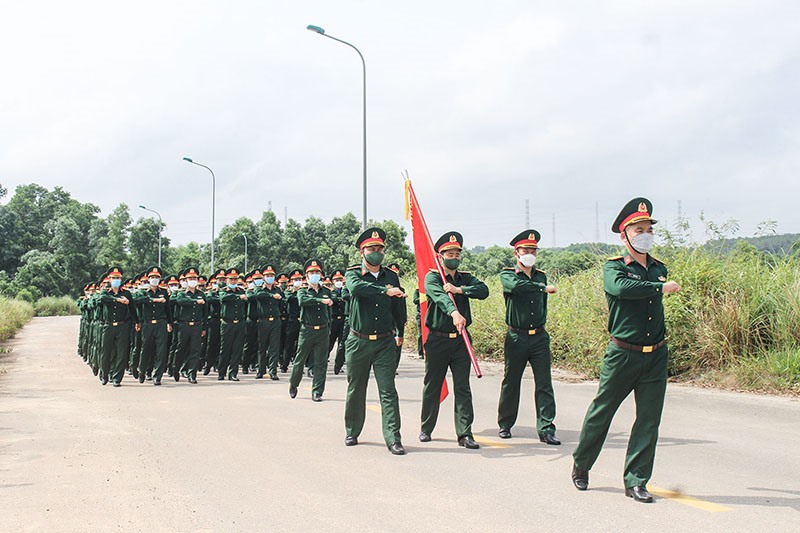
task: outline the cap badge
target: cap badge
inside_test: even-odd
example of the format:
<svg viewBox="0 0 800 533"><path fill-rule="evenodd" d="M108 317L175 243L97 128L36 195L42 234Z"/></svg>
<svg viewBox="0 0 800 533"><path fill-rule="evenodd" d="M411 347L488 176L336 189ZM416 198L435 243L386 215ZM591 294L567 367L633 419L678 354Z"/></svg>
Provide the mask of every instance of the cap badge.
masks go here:
<svg viewBox="0 0 800 533"><path fill-rule="evenodd" d="M457 239L455 235L451 235L449 239L449 242L457 242Z"/></svg>
<svg viewBox="0 0 800 533"><path fill-rule="evenodd" d="M647 208L645 203L644 202L640 202L638 208L638 212L643 213L647 213Z"/></svg>
<svg viewBox="0 0 800 533"><path fill-rule="evenodd" d="M379 233L377 231L373 231L371 237L374 238L379 238Z"/></svg>
<svg viewBox="0 0 800 533"><path fill-rule="evenodd" d="M532 232L530 235L529 233L528 239L534 241L535 241L535 236Z"/></svg>

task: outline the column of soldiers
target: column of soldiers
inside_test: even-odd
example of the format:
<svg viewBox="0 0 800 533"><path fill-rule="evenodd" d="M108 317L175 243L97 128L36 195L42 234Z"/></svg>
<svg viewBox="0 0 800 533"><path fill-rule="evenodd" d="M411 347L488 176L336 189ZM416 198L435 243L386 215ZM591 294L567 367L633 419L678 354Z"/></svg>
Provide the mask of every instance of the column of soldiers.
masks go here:
<svg viewBox="0 0 800 533"><path fill-rule="evenodd" d="M137 380L160 385L164 374L196 384L198 370L207 376L214 367L219 380L239 381L239 369L278 381L278 371L287 372L292 362L289 396L295 398L305 371L312 377L312 401L322 401L331 350L338 344L334 359L334 375L346 367L345 446L356 446L365 421L367 384L372 373L378 387L385 444L393 455L405 455L400 433L399 401L395 381L406 320L405 290L400 286L398 264L383 265L387 235L379 228L369 228L355 240L362 262L324 278L324 265L317 259L309 259L302 269L279 275L271 263L244 275L233 269L218 271L206 282L194 266L167 278L158 266L123 282L121 268L112 266L99 282L84 287L78 352L103 384L120 385L126 369ZM646 198L635 198L625 205L612 226L626 247L626 255L610 259L604 267L604 287L609 305L609 343L603 363L598 393L588 410L573 458L572 480L577 490L588 490L588 473L598 456L618 406L633 391L638 411L629 443L624 475L625 495L643 503L653 501L645 486L651 475L666 384L667 355L662 295L680 290L679 284L668 280L665 265L649 255L653 233L652 204ZM430 442L438 419L442 387L448 368L453 379L455 436L459 447L480 449L471 431L474 414L469 377L471 362L463 339L471 323L470 299L486 299L490 291L484 282L460 268L464 238L454 230L441 235L434 246L444 273L433 270L424 277L424 294L414 292L416 308L424 297L429 304L424 320L429 336L416 349L425 359L419 442ZM541 233L529 228L510 240L516 265L500 272L506 311L505 366L498 407L498 437L510 440L519 410L521 380L528 364L532 368L535 386L534 400L539 440L548 445L560 445L555 424L556 407L551 374L550 338L546 328L548 296L557 293L544 272L535 268Z"/></svg>

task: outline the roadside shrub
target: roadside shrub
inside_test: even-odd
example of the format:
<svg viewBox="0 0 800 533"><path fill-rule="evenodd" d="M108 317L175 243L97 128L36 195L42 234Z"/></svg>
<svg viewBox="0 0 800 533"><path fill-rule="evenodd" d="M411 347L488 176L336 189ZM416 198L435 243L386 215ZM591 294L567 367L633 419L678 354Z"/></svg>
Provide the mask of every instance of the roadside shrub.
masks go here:
<svg viewBox="0 0 800 533"><path fill-rule="evenodd" d="M34 307L36 316L58 316L79 315L79 310L77 304L73 299L68 296L60 297L44 297L37 300Z"/></svg>
<svg viewBox="0 0 800 533"><path fill-rule="evenodd" d="M14 335L23 325L29 321L34 314L34 308L30 303L19 300L9 299L4 297L0 297L0 341L5 341Z"/></svg>

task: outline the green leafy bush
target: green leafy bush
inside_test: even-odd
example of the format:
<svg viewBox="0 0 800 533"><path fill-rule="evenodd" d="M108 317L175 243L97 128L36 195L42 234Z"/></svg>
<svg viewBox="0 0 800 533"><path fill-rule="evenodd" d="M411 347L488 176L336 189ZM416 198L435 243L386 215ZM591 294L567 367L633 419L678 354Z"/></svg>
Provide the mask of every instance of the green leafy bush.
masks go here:
<svg viewBox="0 0 800 533"><path fill-rule="evenodd" d="M68 296L60 297L43 297L36 301L35 306L35 310L36 316L58 316L79 315L79 310L76 301Z"/></svg>
<svg viewBox="0 0 800 533"><path fill-rule="evenodd" d="M0 297L0 341L4 341L13 336L23 325L29 321L34 314L34 306L27 302Z"/></svg>

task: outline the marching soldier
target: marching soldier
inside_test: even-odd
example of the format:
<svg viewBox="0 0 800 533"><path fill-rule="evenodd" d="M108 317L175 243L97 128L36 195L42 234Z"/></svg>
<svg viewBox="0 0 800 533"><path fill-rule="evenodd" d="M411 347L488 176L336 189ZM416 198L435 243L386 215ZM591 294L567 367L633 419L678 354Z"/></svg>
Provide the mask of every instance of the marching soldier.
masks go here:
<svg viewBox="0 0 800 533"><path fill-rule="evenodd" d="M102 352L100 360L100 380L104 386L110 379L115 387L119 387L125 373L125 367L130 347L130 324L132 320L136 320L135 311L132 305L132 297L129 291L122 289L122 271L120 267L114 266L107 273L110 289L103 291L99 297L99 301L102 306L103 317Z"/></svg>
<svg viewBox="0 0 800 533"><path fill-rule="evenodd" d="M188 379L189 383L196 384L196 375L199 363L202 339L206 334L206 327L207 307L204 293L197 288L199 274L197 268L191 267L184 270L183 275L187 283L187 290L179 291L170 296L176 307L175 331L178 337L176 353L173 369L173 378L178 382L182 371Z"/></svg>
<svg viewBox="0 0 800 533"><path fill-rule="evenodd" d="M208 375L212 367L216 368L220 355L220 302L218 296L220 287L225 284L225 269L220 269L210 278L210 286L206 292L206 299L208 306L209 313L208 317L207 336L205 363L203 370L203 375Z"/></svg>
<svg viewBox="0 0 800 533"><path fill-rule="evenodd" d="M328 343L328 326L330 318L330 308L333 304L331 291L321 285L322 263L315 259L309 259L304 265L308 282L308 287L299 289L297 297L300 308L300 320L301 324L296 355L292 365L292 370L290 378L289 394L291 398L295 398L297 394L297 387L302 379L303 366L310 357L313 363L312 400L316 402L321 401L324 392L327 371Z"/></svg>
<svg viewBox="0 0 800 533"><path fill-rule="evenodd" d="M404 333L404 327L407 320L407 310L404 308L406 315L403 319L403 325L395 330L396 348L397 366L398 368L401 358ZM399 279L401 275L399 264L395 262L387 265L387 268L395 273ZM401 291L405 294L406 292L404 288L400 286Z"/></svg>
<svg viewBox="0 0 800 533"><path fill-rule="evenodd" d="M153 385L160 385L165 368L168 351L168 345L169 335L172 331L172 319L167 301L170 297L167 290L159 286L164 273L161 268L154 266L147 270L147 275L149 288L134 295L134 302L138 305L142 337L141 356L139 362L139 382L144 383L148 371L152 368Z"/></svg>
<svg viewBox="0 0 800 533"><path fill-rule="evenodd" d="M220 357L218 367L218 380L224 380L226 373L229 381L239 381L238 374L239 366L242 356L245 337L245 322L247 311L247 297L243 288L239 287L239 273L234 267L226 271L226 286L219 291L218 296L220 302L221 332L221 340Z"/></svg>
<svg viewBox="0 0 800 533"><path fill-rule="evenodd" d="M180 291L180 278L176 275L170 275L167 279L167 285L170 298L168 301L168 310L169 316L174 318L177 313L175 303L170 297ZM169 348L166 373L171 376L173 373L175 357L175 353L177 348L178 337L177 332L173 329L169 336Z"/></svg>
<svg viewBox="0 0 800 533"><path fill-rule="evenodd" d="M423 343L422 338L421 304L419 289L415 288L413 295L413 303L415 307L415 320L417 335L417 351L419 359L424 359Z"/></svg>
<svg viewBox="0 0 800 533"><path fill-rule="evenodd" d="M555 287L547 284L547 275L542 271L534 268L540 235L537 230L529 229L520 233L511 240L510 244L514 249L516 267L504 269L500 275L506 307L506 319L507 329L504 347L505 364L498 409L499 437L505 439L512 438L511 430L517 419L519 408L521 381L526 367L529 363L533 371L535 386L535 402L537 417L537 430L540 441L550 445L561 445L560 439L556 438L554 421L556 409L551 373L550 337L544 327L546 322L548 294L555 294Z"/></svg>
<svg viewBox="0 0 800 533"><path fill-rule="evenodd" d="M460 332L471 324L470 298L484 300L490 292L484 283L468 272L459 270L463 245L463 239L460 233L454 231L443 234L434 245L447 276L444 282L437 271L428 272L424 281L424 285L429 304L426 314L425 323L429 330L425 348L425 375L423 385L420 442L429 442L438 418L442 385L449 366L452 374L455 400L454 404L456 433L459 445L469 449L479 449L479 444L473 439L472 426L474 414L469 378L471 361ZM449 296L453 295L455 306Z"/></svg>
<svg viewBox="0 0 800 533"><path fill-rule="evenodd" d="M285 373L288 369L288 361L285 367L284 364L284 356L286 344L288 317L287 292L289 279L288 275L284 273L279 273L276 280L279 288L282 292L283 298L279 302L279 306L281 319L280 334L280 344L278 354L278 362L281 372Z"/></svg>
<svg viewBox="0 0 800 533"><path fill-rule="evenodd" d="M290 362L293 361L297 351L297 345L300 328L300 307L298 301L298 292L301 288L303 283L303 271L296 269L289 274L291 285L285 293L287 309L287 325L285 346L283 354L282 371L286 371Z"/></svg>
<svg viewBox="0 0 800 533"><path fill-rule="evenodd" d="M345 341L349 332L348 315L349 309L349 294L344 286L344 271L336 269L331 276L333 287L332 291L334 304L331 310L331 327L329 343L329 354L335 344L337 345L337 349L334 362L334 374L338 375L343 367L345 360Z"/></svg>
<svg viewBox="0 0 800 533"><path fill-rule="evenodd" d="M253 274L256 287L249 296L250 314L251 320L256 322L258 338L257 372L256 379L261 379L268 370L271 380L278 380L277 369L280 352L280 303L283 298L282 291L275 282L275 268L269 264L257 270ZM260 284L258 275L262 276Z"/></svg>
<svg viewBox="0 0 800 533"><path fill-rule="evenodd" d="M612 232L619 233L627 254L607 260L603 268L603 284L609 308L608 330L611 336L604 358L597 395L588 409L573 457L572 481L578 490L588 490L588 474L600 453L614 415L622 402L632 391L635 395L636 417L629 439L623 476L626 496L647 504L654 500L645 487L652 474L656 445L666 389L668 356L664 318L663 295L680 291L680 286L674 281L667 281L667 267L649 254L653 241L652 203L640 197L632 200L624 206L612 226Z"/></svg>
<svg viewBox="0 0 800 533"><path fill-rule="evenodd" d="M362 263L348 268L346 274L346 286L350 296L350 333L346 341L346 359L348 384L345 408L346 447L356 445L364 424L366 411L366 392L371 368L374 373L380 397L383 435L389 451L394 455L405 455L405 450L401 441L399 400L395 384L396 346L395 332L405 323L405 294L399 288L399 279L395 273L381 266L384 257L386 234L381 228L368 228L357 238L356 243L362 258Z"/></svg>

